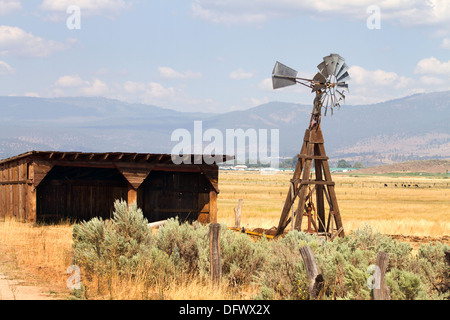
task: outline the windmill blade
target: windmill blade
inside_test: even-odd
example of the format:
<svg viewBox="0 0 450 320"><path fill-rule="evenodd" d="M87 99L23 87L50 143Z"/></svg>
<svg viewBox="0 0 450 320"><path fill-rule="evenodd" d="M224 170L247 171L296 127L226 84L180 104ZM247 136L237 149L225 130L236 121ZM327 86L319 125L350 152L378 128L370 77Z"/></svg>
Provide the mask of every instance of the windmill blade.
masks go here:
<svg viewBox="0 0 450 320"><path fill-rule="evenodd" d="M273 89L276 89L288 86L295 85L296 83L297 71L277 61L275 65L272 73L272 77Z"/></svg>
<svg viewBox="0 0 450 320"><path fill-rule="evenodd" d="M317 67L322 74L325 78L328 78L329 76L326 65L325 61L324 61L320 63Z"/></svg>
<svg viewBox="0 0 450 320"><path fill-rule="evenodd" d="M333 74L336 76L342 67L345 63L345 60L339 55L338 54L338 59L336 65L336 67Z"/></svg>
<svg viewBox="0 0 450 320"><path fill-rule="evenodd" d="M336 78L338 78L344 74L344 73L348 71L349 68L347 64L345 63L344 62L340 69L336 74Z"/></svg>
<svg viewBox="0 0 450 320"><path fill-rule="evenodd" d="M341 92L338 90L335 91L337 92L339 96L339 100L337 101L341 101L341 100L345 102L345 94L344 96L343 92Z"/></svg>
<svg viewBox="0 0 450 320"><path fill-rule="evenodd" d="M350 76L348 72L346 72L343 74L338 78L337 79L338 82L341 82L347 79L349 79Z"/></svg>
<svg viewBox="0 0 450 320"><path fill-rule="evenodd" d="M337 85L337 87L343 88L343 90L349 91L348 86L348 84L346 84L343 82L339 82Z"/></svg>
<svg viewBox="0 0 450 320"><path fill-rule="evenodd" d="M320 89L322 89L326 87L327 80L325 76L320 72L317 72L313 79L314 83L314 86L312 91L314 92Z"/></svg>
<svg viewBox="0 0 450 320"><path fill-rule="evenodd" d="M330 55L323 58L325 63L326 63L327 69L328 74L331 75L335 74L336 68L337 65L339 60L342 59L338 54L330 54Z"/></svg>

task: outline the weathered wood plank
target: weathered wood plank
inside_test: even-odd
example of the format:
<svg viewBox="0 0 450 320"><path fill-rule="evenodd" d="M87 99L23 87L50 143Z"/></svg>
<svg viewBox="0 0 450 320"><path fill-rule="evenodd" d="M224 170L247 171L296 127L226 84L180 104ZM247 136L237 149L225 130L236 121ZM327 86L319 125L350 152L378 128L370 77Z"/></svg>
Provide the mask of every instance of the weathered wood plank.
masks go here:
<svg viewBox="0 0 450 320"><path fill-rule="evenodd" d="M304 246L299 249L302 258L304 262L307 274L307 277L309 281L309 291L311 299L317 299L324 285L324 281L323 277L319 272L318 268L316 264L314 256L309 246Z"/></svg>
<svg viewBox="0 0 450 320"><path fill-rule="evenodd" d="M240 228L241 216L242 211L242 207L243 199L239 199L238 202L238 206L234 208L235 214L235 228Z"/></svg>
<svg viewBox="0 0 450 320"><path fill-rule="evenodd" d="M219 284L221 280L222 274L222 268L220 252L220 230L221 226L217 223L211 223L209 227L209 231L210 253L210 274L211 282L215 285Z"/></svg>
<svg viewBox="0 0 450 320"><path fill-rule="evenodd" d="M148 176L154 167L152 165L148 165L140 166L136 165L134 166L124 165L121 163L116 163L117 168L133 188L137 190L144 181Z"/></svg>
<svg viewBox="0 0 450 320"><path fill-rule="evenodd" d="M295 215L296 215L295 226L294 228L297 230L301 230L301 220L300 216L303 216L303 213L306 200L307 192L307 188L304 187L300 189L299 195L298 204ZM311 164L312 160L308 159L306 159L303 171L302 180L302 182L310 180L310 176ZM306 154L311 155L313 154L314 150L314 144L310 143L307 145L307 149Z"/></svg>
<svg viewBox="0 0 450 320"><path fill-rule="evenodd" d="M390 300L390 288L386 285L385 276L389 258L388 254L384 252L379 252L377 256L376 262L375 273L374 275L375 281L373 289L373 294L374 300Z"/></svg>
<svg viewBox="0 0 450 320"><path fill-rule="evenodd" d="M299 158L297 162L293 177L291 181L289 192L287 194L286 199L284 203L280 219L277 229L276 235L280 235L285 229L288 223L291 222L294 226L294 215L289 219L289 215L293 206L298 193L298 185L300 181L301 172L302 172L305 161L305 159ZM305 130L304 140L301 149L300 154L304 154L307 149L307 143L309 139L309 130Z"/></svg>
<svg viewBox="0 0 450 320"><path fill-rule="evenodd" d="M37 187L42 181L45 177L50 171L53 167L53 164L49 162L39 161L35 161L32 166L33 168L32 173L33 175L29 178L33 180L33 182L34 186Z"/></svg>
<svg viewBox="0 0 450 320"><path fill-rule="evenodd" d="M212 223L216 223L217 221L217 193L215 190L211 190L209 194L209 202L210 210L209 215L210 217L209 222Z"/></svg>
<svg viewBox="0 0 450 320"><path fill-rule="evenodd" d="M131 185L128 186L127 200L128 206L133 205L131 204L137 203L138 199L137 198L137 194L138 194L136 189Z"/></svg>

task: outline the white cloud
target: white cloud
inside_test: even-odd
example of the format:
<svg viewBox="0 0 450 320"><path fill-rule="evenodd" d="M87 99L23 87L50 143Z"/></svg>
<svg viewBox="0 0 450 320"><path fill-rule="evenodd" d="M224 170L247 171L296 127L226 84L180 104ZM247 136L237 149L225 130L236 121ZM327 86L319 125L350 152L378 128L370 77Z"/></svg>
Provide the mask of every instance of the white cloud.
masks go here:
<svg viewBox="0 0 450 320"><path fill-rule="evenodd" d="M41 96L37 93L35 92L34 92L27 92L23 95L27 97L32 97L37 98Z"/></svg>
<svg viewBox="0 0 450 320"><path fill-rule="evenodd" d="M245 72L242 68L240 68L236 70L231 72L229 75L230 78L234 80L237 80L248 79L253 77L253 73L249 72Z"/></svg>
<svg viewBox="0 0 450 320"><path fill-rule="evenodd" d="M106 95L109 91L109 88L107 84L102 81L98 79L94 79L92 82L88 82L86 86L79 89L80 94L86 96L102 96Z"/></svg>
<svg viewBox="0 0 450 320"><path fill-rule="evenodd" d="M83 80L77 75L73 76L70 76L66 75L68 76L63 76L58 79L55 84L55 86L60 87L80 87L88 84L88 82Z"/></svg>
<svg viewBox="0 0 450 320"><path fill-rule="evenodd" d="M12 12L21 10L22 8L21 2L18 0L0 0L0 16L6 16L12 13Z"/></svg>
<svg viewBox="0 0 450 320"><path fill-rule="evenodd" d="M450 38L444 38L442 41L441 46L439 46L443 49L445 49L450 50Z"/></svg>
<svg viewBox="0 0 450 320"><path fill-rule="evenodd" d="M0 75L5 75L14 73L14 69L7 63L3 61L0 61Z"/></svg>
<svg viewBox="0 0 450 320"><path fill-rule="evenodd" d="M127 81L123 86L125 93L130 94L138 95L147 100L150 98L161 98L173 96L175 93L175 89L171 87L170 88L166 88L159 83L153 82L145 83L139 82Z"/></svg>
<svg viewBox="0 0 450 320"><path fill-rule="evenodd" d="M54 84L52 94L56 96L68 96L74 94L84 96L104 96L110 93L109 86L104 82L97 78L92 79L91 81L87 80L83 80L79 75L70 76L72 75L61 76Z"/></svg>
<svg viewBox="0 0 450 320"><path fill-rule="evenodd" d="M450 76L450 60L446 62L442 62L438 60L438 59L434 57L429 57L431 58L426 58L419 61L415 70L415 73L420 74L424 74L445 75Z"/></svg>
<svg viewBox="0 0 450 320"><path fill-rule="evenodd" d="M348 71L351 77L349 81L345 81L349 84L350 93L346 94L346 102L352 104L364 104L380 102L408 95L417 91L417 83L414 79L402 76L394 72L379 69L375 70L368 70L360 66L351 66Z"/></svg>
<svg viewBox="0 0 450 320"><path fill-rule="evenodd" d="M410 95L415 93L432 92L450 90L450 84L449 80L450 74L450 61L446 62L441 62L432 56L431 58L423 59L418 63L414 72L422 76L418 77L412 78L402 76L394 72L382 70L367 70L359 66L354 66L350 67L349 72L351 78L349 82L348 80L350 92L347 96L347 102L352 104L375 103Z"/></svg>
<svg viewBox="0 0 450 320"><path fill-rule="evenodd" d="M258 88L264 91L273 91L272 78L265 78L259 83Z"/></svg>
<svg viewBox="0 0 450 320"><path fill-rule="evenodd" d="M159 67L158 70L160 76L164 79L197 79L202 77L202 74L199 72L187 71L183 73L181 73L169 67Z"/></svg>
<svg viewBox="0 0 450 320"><path fill-rule="evenodd" d="M105 16L109 18L114 18L121 14L124 10L129 9L132 5L133 1L117 0L44 0L39 8L49 13L47 17L49 20L59 21L67 19L67 8L74 5L80 8L82 17L99 16Z"/></svg>
<svg viewBox="0 0 450 320"><path fill-rule="evenodd" d="M379 88L383 87L387 87L391 88L400 89L404 88L413 83L413 79L398 75L397 73L378 69L374 71L367 70L359 66L353 66L349 68L349 73L351 78L350 82L354 85L368 85Z"/></svg>
<svg viewBox="0 0 450 320"><path fill-rule="evenodd" d="M307 15L324 17L328 16L344 18L354 20L366 20L369 16L366 10L371 5L379 6L382 20L392 20L407 25L438 25L447 29L450 21L450 5L448 0L431 0L427 1L419 0L384 0L380 1L366 0L317 0L313 1L281 0L277 1L267 0L230 0L226 1L218 0L195 0L190 7L194 17L212 22L230 25L237 24L261 24L271 19Z"/></svg>
<svg viewBox="0 0 450 320"><path fill-rule="evenodd" d="M444 83L448 82L444 79L438 77L432 76L422 76L421 78L420 76L420 81L423 85L428 86L441 86L446 84Z"/></svg>
<svg viewBox="0 0 450 320"><path fill-rule="evenodd" d="M25 57L46 57L56 52L68 49L73 42L71 39L69 42L70 44L49 40L39 37L27 32L20 28L2 25L0 28L0 55L6 56Z"/></svg>

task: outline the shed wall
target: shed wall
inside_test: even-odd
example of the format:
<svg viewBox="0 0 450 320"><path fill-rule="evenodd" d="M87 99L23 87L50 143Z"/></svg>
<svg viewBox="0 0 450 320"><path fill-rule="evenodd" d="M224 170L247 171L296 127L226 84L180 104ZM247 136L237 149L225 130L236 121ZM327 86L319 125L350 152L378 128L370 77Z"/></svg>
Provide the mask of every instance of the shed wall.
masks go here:
<svg viewBox="0 0 450 320"><path fill-rule="evenodd" d="M29 206L33 202L31 198L34 194L29 178L29 164L24 160L4 164L0 166L0 221L4 221L8 217L10 217L20 221L25 221L32 217Z"/></svg>

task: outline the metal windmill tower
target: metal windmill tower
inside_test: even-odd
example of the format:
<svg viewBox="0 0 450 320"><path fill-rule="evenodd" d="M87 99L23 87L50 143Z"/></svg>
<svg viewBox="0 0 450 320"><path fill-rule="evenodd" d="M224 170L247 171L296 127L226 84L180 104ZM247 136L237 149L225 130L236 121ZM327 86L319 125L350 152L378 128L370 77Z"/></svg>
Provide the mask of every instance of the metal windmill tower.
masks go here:
<svg viewBox="0 0 450 320"><path fill-rule="evenodd" d="M307 232L320 234L333 239L337 236L344 237L344 230L335 192L335 184L332 179L324 146L324 141L321 126L322 108L325 116L329 107L332 114L335 107L340 108L340 102L345 100L344 91L348 91L348 85L344 81L349 79L348 68L343 58L337 54L331 54L323 58L323 62L317 66L319 71L312 80L297 77L298 72L276 61L272 76L273 88L276 89L292 85L299 84L311 88L315 95L310 122L304 136L303 142L294 173L282 212L277 230L277 235L282 234L288 225L292 222L292 227L297 230L302 230L302 220L305 215L308 220ZM313 163L315 174L314 180L311 173ZM298 199L298 204L295 210L295 200ZM325 201L328 205L328 212L326 212Z"/></svg>

